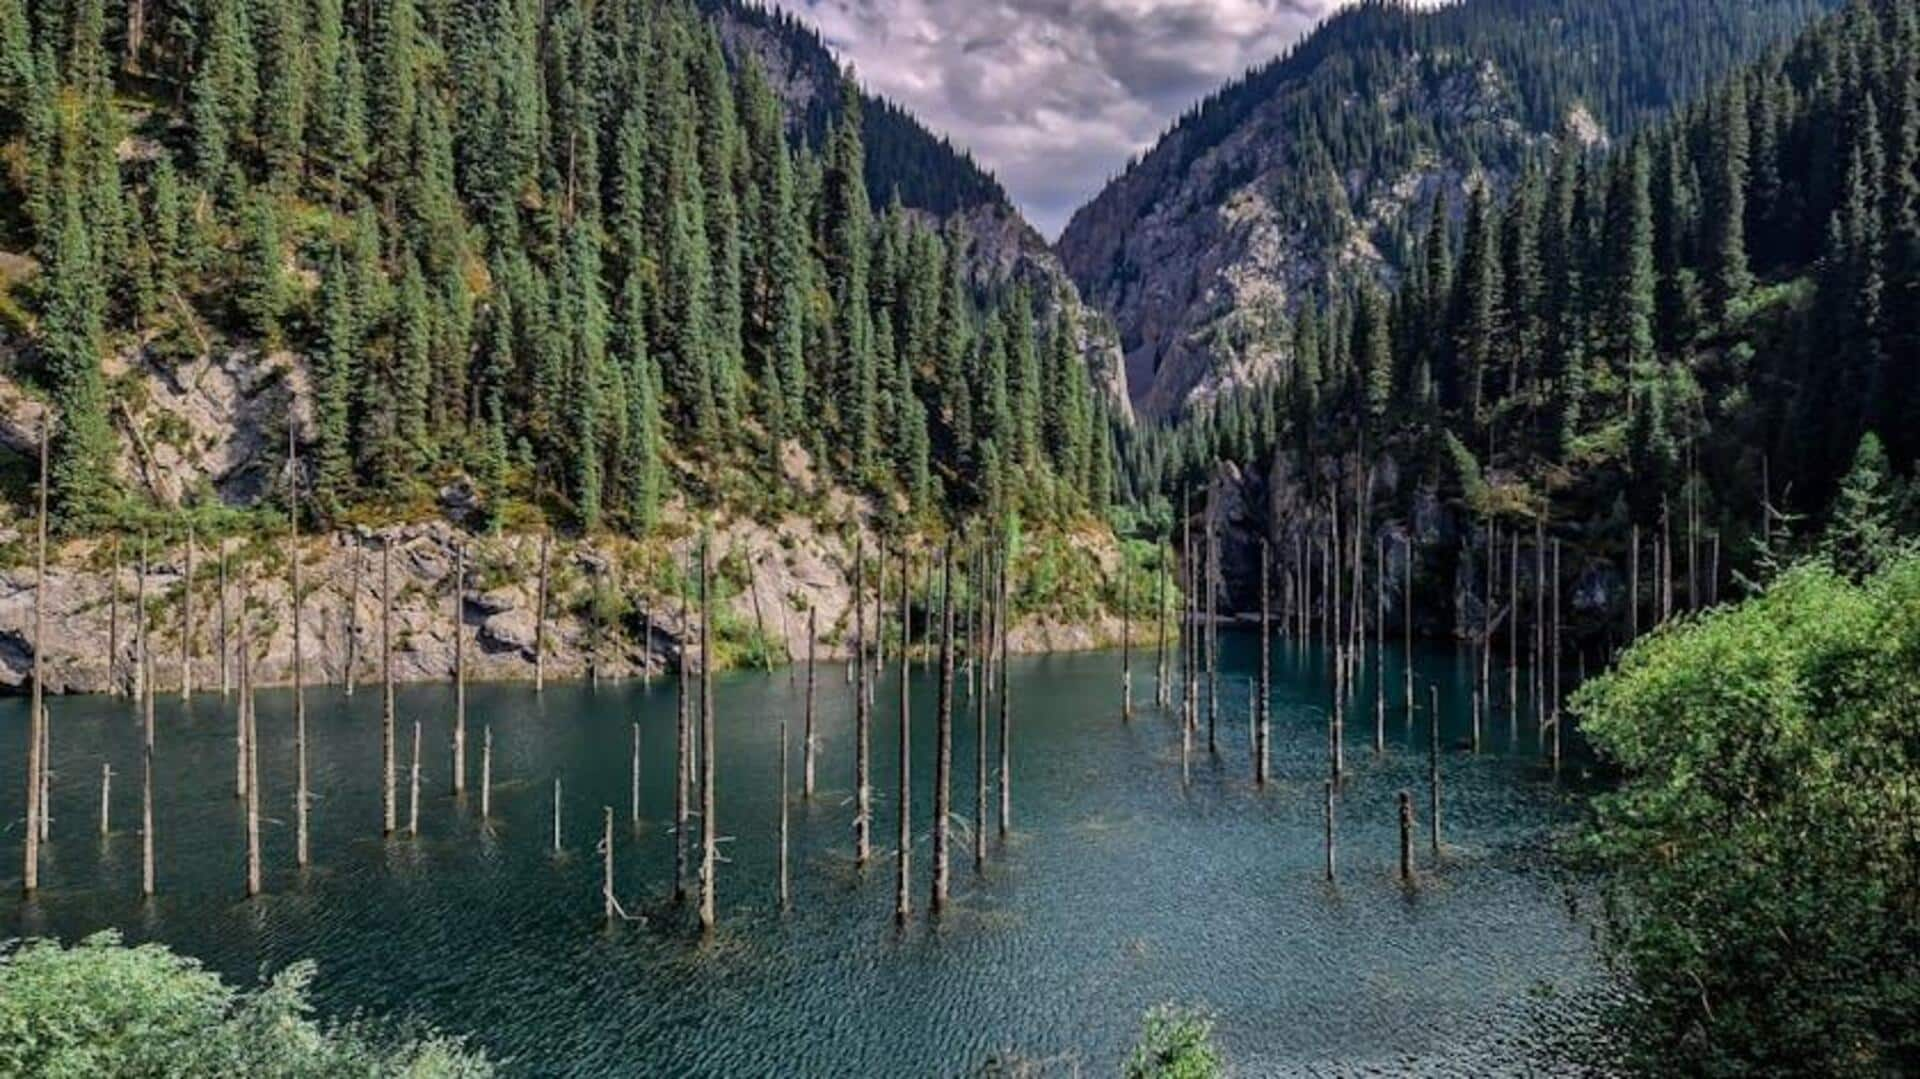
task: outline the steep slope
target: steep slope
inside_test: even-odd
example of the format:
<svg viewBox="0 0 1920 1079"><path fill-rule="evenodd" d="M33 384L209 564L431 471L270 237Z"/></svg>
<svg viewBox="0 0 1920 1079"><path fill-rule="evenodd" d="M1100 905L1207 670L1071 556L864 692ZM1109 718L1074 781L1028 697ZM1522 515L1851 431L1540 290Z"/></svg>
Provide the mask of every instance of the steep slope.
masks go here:
<svg viewBox="0 0 1920 1079"><path fill-rule="evenodd" d="M1170 417L1231 387L1249 385L1285 352L1285 319L1304 297L1355 267L1391 276L1410 251L1436 193L1458 209L1464 189L1483 175L1502 188L1529 155L1560 135L1591 144L1604 142L1689 99L1716 78L1786 37L1838 0L1470 0L1425 12L1397 2L1369 2L1335 15L1290 53L1205 101L1070 221L1057 248L1088 301L1112 315L1119 328L1136 405L1149 416Z"/></svg>
<svg viewBox="0 0 1920 1079"><path fill-rule="evenodd" d="M936 225L954 227L969 243L968 262L976 287L987 290L1022 285L1035 296L1046 319L1063 310L1073 319L1092 378L1105 390L1117 417L1131 418L1131 404L1116 334L1109 321L1086 305L1062 261L1013 204L998 181L961 148L928 130L909 112L884 98L862 93L862 117L866 138L868 195L874 207L896 200ZM751 56L783 104L794 138L809 145L822 145L842 109L839 84L847 74L815 29L792 15L743 0L701 0L700 9L714 22L734 62Z"/></svg>

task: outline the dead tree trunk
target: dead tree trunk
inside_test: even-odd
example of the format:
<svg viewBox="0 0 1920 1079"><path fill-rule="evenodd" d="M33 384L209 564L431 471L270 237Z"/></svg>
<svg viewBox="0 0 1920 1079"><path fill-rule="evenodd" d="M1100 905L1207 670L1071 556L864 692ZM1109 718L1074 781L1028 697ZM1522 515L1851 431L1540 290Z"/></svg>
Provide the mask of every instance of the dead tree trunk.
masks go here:
<svg viewBox="0 0 1920 1079"><path fill-rule="evenodd" d="M1636 522L1630 529L1629 574L1628 606L1629 610L1629 641L1637 640L1639 636L1640 590L1640 552L1639 527Z"/></svg>
<svg viewBox="0 0 1920 1079"><path fill-rule="evenodd" d="M940 694L936 728L936 767L933 842L933 877L930 908L931 915L938 918L948 903L950 884L950 848L953 709L955 673L955 614L950 604L943 618ZM943 553L943 572L949 591L952 587L953 561L950 540Z"/></svg>
<svg viewBox="0 0 1920 1079"><path fill-rule="evenodd" d="M641 755L641 734L640 725L636 722L631 725L630 782L630 824L637 829L640 819L641 775L640 771Z"/></svg>
<svg viewBox="0 0 1920 1079"><path fill-rule="evenodd" d="M615 923L617 906L614 896L614 856L613 811L611 806L603 807L603 832L601 840L603 919L609 926Z"/></svg>
<svg viewBox="0 0 1920 1079"><path fill-rule="evenodd" d="M999 834L1003 842L1010 833L1012 816L1012 784L1011 739L1012 728L1009 647L1014 612L1011 606L1011 592L1010 581L1012 574L1011 550L1009 545L1002 550L1002 569L999 580L1001 615L1000 622L1001 686L998 718L1000 755L999 768Z"/></svg>
<svg viewBox="0 0 1920 1079"><path fill-rule="evenodd" d="M1413 854L1412 855L1414 819L1411 794L1402 790L1398 795L1399 844L1399 871L1401 882L1411 884L1414 879Z"/></svg>
<svg viewBox="0 0 1920 1079"><path fill-rule="evenodd" d="M358 662L358 600L361 589L363 550L356 536L353 541L350 582L346 605L347 619L345 629L344 694L351 699L355 690Z"/></svg>
<svg viewBox="0 0 1920 1079"><path fill-rule="evenodd" d="M224 538L220 541L217 580L218 592L218 631L220 658L219 663L222 698L230 694L231 686L228 597L227 545Z"/></svg>
<svg viewBox="0 0 1920 1079"><path fill-rule="evenodd" d="M1121 559L1122 659L1122 706L1121 710L1123 722L1130 722L1132 717L1131 615L1131 579L1125 553L1123 548Z"/></svg>
<svg viewBox="0 0 1920 1079"><path fill-rule="evenodd" d="M536 592L535 630L534 651L535 689L537 693L543 691L545 678L546 623L549 598L551 533L543 533L540 545Z"/></svg>
<svg viewBox="0 0 1920 1079"><path fill-rule="evenodd" d="M1376 540L1375 609L1375 645L1374 649L1375 671L1375 729L1374 750L1376 755L1384 753L1385 723L1385 658L1384 645L1386 606L1386 582L1384 553L1385 539L1383 535Z"/></svg>
<svg viewBox="0 0 1920 1079"><path fill-rule="evenodd" d="M982 619L978 627L977 649L988 662L981 688L974 701L976 714L976 797L973 833L973 853L976 872L984 871L986 856L986 824L988 808L988 700L993 692L995 668L991 661L994 654L993 637L998 621L989 598L993 575L993 557L983 541L980 562L982 573L978 590L988 617Z"/></svg>
<svg viewBox="0 0 1920 1079"><path fill-rule="evenodd" d="M1164 708L1168 705L1167 678L1168 671L1166 617L1166 591L1168 578L1167 563L1169 555L1166 545L1162 545L1159 552L1160 559L1158 588L1156 606L1157 634L1158 640L1156 662L1155 703L1157 707Z"/></svg>
<svg viewBox="0 0 1920 1079"><path fill-rule="evenodd" d="M1269 780L1270 758L1270 711L1271 685L1269 568L1271 560L1271 551L1268 541L1263 537L1261 542L1259 647L1260 651L1259 681L1256 704L1256 723L1254 735L1255 777L1257 785L1264 787Z"/></svg>
<svg viewBox="0 0 1920 1079"><path fill-rule="evenodd" d="M1330 883L1336 880L1335 806L1336 783L1333 779L1327 779L1324 783L1325 878Z"/></svg>
<svg viewBox="0 0 1920 1079"><path fill-rule="evenodd" d="M1437 685L1430 687L1431 715L1429 749L1430 824L1432 853L1437 860L1441 852L1441 791L1440 758L1442 718L1439 701L1439 690Z"/></svg>
<svg viewBox="0 0 1920 1079"><path fill-rule="evenodd" d="M390 836L396 831L397 817L396 772L397 738L392 646L393 595L391 577L391 537L383 537L381 567L381 595L382 601L381 632L383 696L382 703L383 798L383 836Z"/></svg>
<svg viewBox="0 0 1920 1079"><path fill-rule="evenodd" d="M561 778L556 775L553 781L553 786L551 832L552 853L557 856L563 851L561 823L562 819L562 785Z"/></svg>
<svg viewBox="0 0 1920 1079"><path fill-rule="evenodd" d="M151 679L143 673L141 677L143 714L143 748L142 757L143 779L142 806L142 895L149 898L156 893L156 876L154 833L154 786L153 763L156 724ZM137 662L143 671L152 663L143 627L139 634L140 649ZM140 575L143 583L147 572L146 540L143 535L140 552ZM144 608L135 613L139 621L144 621Z"/></svg>
<svg viewBox="0 0 1920 1079"><path fill-rule="evenodd" d="M1208 714L1208 748L1210 754L1217 755L1218 679L1217 579L1219 575L1218 561L1219 553L1212 510L1212 500L1210 492L1207 509L1205 589L1206 593L1206 624L1204 634L1207 670Z"/></svg>
<svg viewBox="0 0 1920 1079"><path fill-rule="evenodd" d="M816 772L815 767L817 740L815 727L816 705L816 691L817 611L810 604L808 614L807 668L803 728L803 799L813 799L816 787ZM904 643L901 650L903 667L909 650ZM903 611L907 603L907 598L903 589Z"/></svg>
<svg viewBox="0 0 1920 1079"><path fill-rule="evenodd" d="M1413 640L1412 628L1414 599L1413 584L1413 569L1414 553L1412 545L1412 526L1410 521L1408 536L1404 544L1403 589L1402 603L1403 625L1403 660L1404 708L1406 719L1409 724L1414 711Z"/></svg>
<svg viewBox="0 0 1920 1079"><path fill-rule="evenodd" d="M299 532L299 497L297 447L290 420L289 439L289 516L288 548L292 646L291 665L296 751L296 865L304 869L310 864L309 811L310 802L307 727L304 701L302 604Z"/></svg>
<svg viewBox="0 0 1920 1079"><path fill-rule="evenodd" d="M421 771L421 723L416 719L412 726L412 736L409 791L409 815L408 832L410 836L417 837L419 830L419 814Z"/></svg>
<svg viewBox="0 0 1920 1079"><path fill-rule="evenodd" d="M26 834L24 844L23 892L30 896L38 889L39 853L49 809L46 803L46 774L50 766L46 758L46 745L49 739L48 724L44 700L44 613L47 569L48 521L48 467L51 418L43 414L40 435L39 482L37 495L36 564L33 610L33 651L30 699Z"/></svg>
<svg viewBox="0 0 1920 1079"><path fill-rule="evenodd" d="M896 875L895 886L895 917L898 924L904 925L911 913L911 751L910 686L906 675L903 651L902 674L899 687L898 747L899 791Z"/></svg>
<svg viewBox="0 0 1920 1079"><path fill-rule="evenodd" d="M699 915L702 928L710 932L716 921L715 903L717 858L715 720L712 678L713 657L711 644L713 612L711 595L708 540L702 537L700 585L702 613L700 636L701 687L701 724L700 729L702 854L700 872L701 893Z"/></svg>
<svg viewBox="0 0 1920 1079"><path fill-rule="evenodd" d="M452 629L454 649L455 710L452 740L452 791L456 796L464 794L466 773L466 680L463 624L465 580L465 544L457 544L452 604Z"/></svg>
<svg viewBox="0 0 1920 1079"><path fill-rule="evenodd" d="M240 635L241 658L243 754L245 767L247 872L246 895L250 898L260 895L262 868L259 805L258 734L250 627L251 617L251 576L243 565L241 582L242 600Z"/></svg>
<svg viewBox="0 0 1920 1079"><path fill-rule="evenodd" d="M780 727L780 794L779 817L779 877L778 896L781 909L786 910L790 905L789 880L790 812L789 781L789 720L783 712ZM901 651L905 655L904 645Z"/></svg>
<svg viewBox="0 0 1920 1079"><path fill-rule="evenodd" d="M682 638L676 669L676 750L674 812L674 899L676 903L685 901L688 875L688 845L691 820L690 793L692 774L692 737L691 672L687 637L692 627L687 599L683 588L680 615Z"/></svg>
<svg viewBox="0 0 1920 1079"><path fill-rule="evenodd" d="M852 603L853 635L850 669L855 672L856 752L856 808L855 831L856 863L863 867L869 862L871 854L871 723L870 700L866 689L863 630L864 612L864 534L856 542Z"/></svg>
<svg viewBox="0 0 1920 1079"><path fill-rule="evenodd" d="M109 584L109 629L107 681L110 695L119 696L123 691L119 678L120 667L119 652L119 630L121 551L120 536L116 533L112 542L112 569Z"/></svg>
<svg viewBox="0 0 1920 1079"><path fill-rule="evenodd" d="M490 723L483 728L482 765L481 815L483 822L490 819L491 800L492 750L492 737Z"/></svg>

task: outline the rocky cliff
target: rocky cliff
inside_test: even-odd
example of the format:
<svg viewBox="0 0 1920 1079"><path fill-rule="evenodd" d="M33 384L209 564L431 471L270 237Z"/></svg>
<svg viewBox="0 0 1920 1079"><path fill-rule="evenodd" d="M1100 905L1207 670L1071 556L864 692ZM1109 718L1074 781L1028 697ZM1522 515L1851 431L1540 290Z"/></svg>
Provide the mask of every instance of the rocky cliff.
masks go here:
<svg viewBox="0 0 1920 1079"><path fill-rule="evenodd" d="M1393 279L1410 254L1435 194L1446 195L1456 217L1471 184L1506 185L1526 161L1561 137L1592 146L1680 105L1759 52L1788 36L1838 0L1478 0L1426 9L1396 4L1360 4L1332 18L1290 53L1203 102L1071 220L1056 248L1089 303L1111 315L1118 329L1135 406L1147 418L1166 419L1274 372L1287 357L1287 318L1306 296L1363 273Z"/></svg>

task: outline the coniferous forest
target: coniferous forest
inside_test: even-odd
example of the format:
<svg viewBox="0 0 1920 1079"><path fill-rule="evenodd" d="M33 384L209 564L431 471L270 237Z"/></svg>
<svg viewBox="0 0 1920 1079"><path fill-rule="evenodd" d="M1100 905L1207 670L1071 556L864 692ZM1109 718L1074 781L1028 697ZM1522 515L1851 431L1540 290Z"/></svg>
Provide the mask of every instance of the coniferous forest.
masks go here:
<svg viewBox="0 0 1920 1079"><path fill-rule="evenodd" d="M43 390L64 419L53 450L57 515L70 530L110 521L128 494L112 477L114 388L100 369L103 353L143 348L160 363L217 346L298 351L313 386L312 504L324 521L365 502L407 503L432 478L465 472L496 510L514 499L554 501L572 526L645 531L670 490L713 501L728 474L779 493L784 447L801 446L839 483L896 498L902 517L926 521L1014 501L1042 515L1105 507L1111 459L1105 398L1091 388L1071 321L1035 316L1059 305L1016 287L976 288L961 233L940 231L936 214L997 193L990 180L846 82L827 114L787 117L751 57L730 64L714 28L686 3L298 3L10 0L0 12L0 132L18 151L9 174L7 247L31 253L39 273L10 289L9 316L26 337ZM866 126L879 127L880 159L869 157Z"/></svg>
<svg viewBox="0 0 1920 1079"><path fill-rule="evenodd" d="M0 927L0 1075L1109 1074L1155 1079L1251 1074L1906 1076L1920 1059L1920 0L1379 0L1278 6L1292 44L1176 116L1163 99L1200 42L1246 32L1244 8L1126 0L967 9L709 0L0 0L0 805ZM1058 63L1166 110L1169 126L1048 243L1015 208L1020 182L863 83L848 58L877 31L884 47ZM1069 91L1033 85L995 120L1060 139ZM978 109L995 89L909 74Z"/></svg>

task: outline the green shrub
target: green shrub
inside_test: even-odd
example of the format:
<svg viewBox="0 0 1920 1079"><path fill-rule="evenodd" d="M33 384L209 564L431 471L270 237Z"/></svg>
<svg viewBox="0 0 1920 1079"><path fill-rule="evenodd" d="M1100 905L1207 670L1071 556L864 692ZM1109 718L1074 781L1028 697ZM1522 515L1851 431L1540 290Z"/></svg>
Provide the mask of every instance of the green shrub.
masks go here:
<svg viewBox="0 0 1920 1079"><path fill-rule="evenodd" d="M1601 754L1626 774L1619 790L1598 799L1583 848L1606 873L1606 943L1631 986L1615 1013L1611 1039L1629 1071L1698 1075L1882 1075L1899 1073L1920 1055L1920 788L1920 558L1910 553L1858 584L1821 564L1792 569L1756 598L1657 633L1629 650L1616 671L1585 685L1572 706Z"/></svg>
<svg viewBox="0 0 1920 1079"><path fill-rule="evenodd" d="M0 954L0 1075L64 1079L261 1076L321 1079L335 1077L404 1076L413 1079L477 1079L494 1073L486 1057L456 1041L426 1032L382 1035L366 1024L321 1024L314 1019L307 993L316 972L312 963L294 964L256 991L236 991L194 959L178 956L157 943L125 948L117 934L105 931L68 948L43 939L10 946Z"/></svg>
<svg viewBox="0 0 1920 1079"><path fill-rule="evenodd" d="M1212 1041L1213 1021L1202 1013L1170 1005L1162 1005L1149 1011L1144 1021L1141 1039L1126 1061L1123 1074L1129 1079L1210 1079L1224 1074L1224 1066Z"/></svg>

